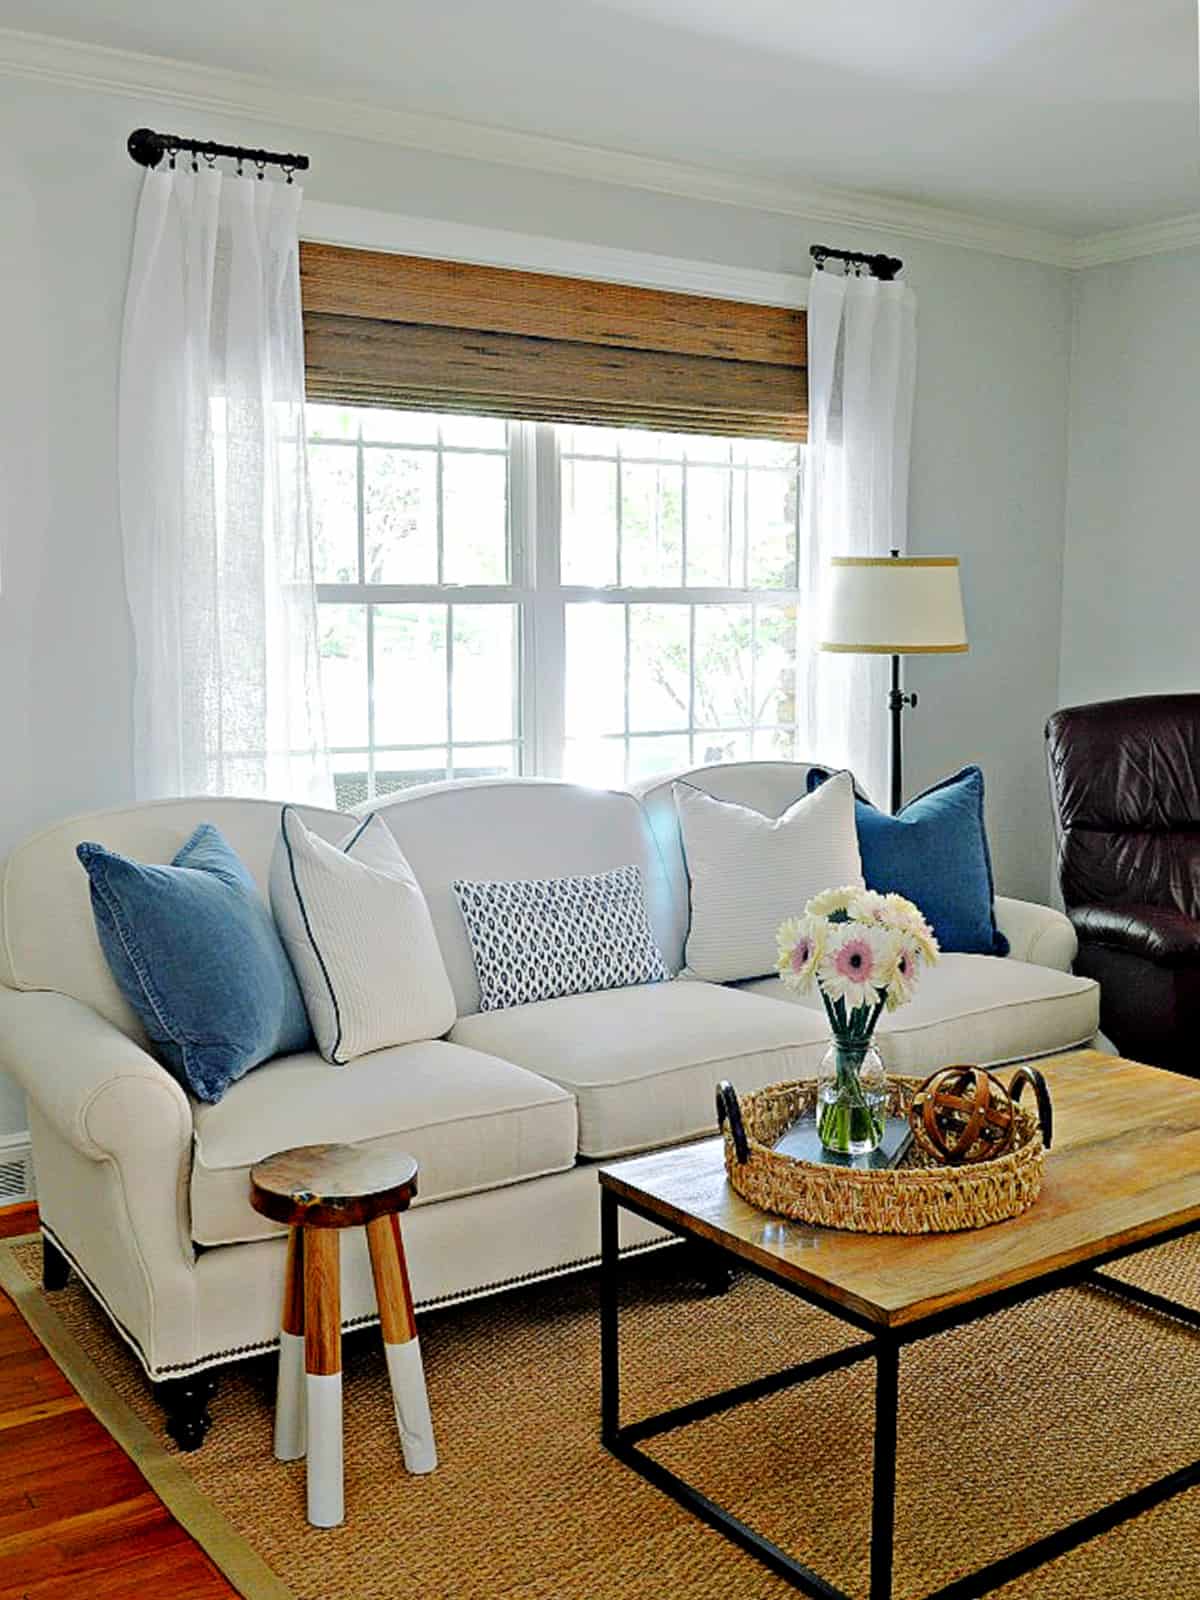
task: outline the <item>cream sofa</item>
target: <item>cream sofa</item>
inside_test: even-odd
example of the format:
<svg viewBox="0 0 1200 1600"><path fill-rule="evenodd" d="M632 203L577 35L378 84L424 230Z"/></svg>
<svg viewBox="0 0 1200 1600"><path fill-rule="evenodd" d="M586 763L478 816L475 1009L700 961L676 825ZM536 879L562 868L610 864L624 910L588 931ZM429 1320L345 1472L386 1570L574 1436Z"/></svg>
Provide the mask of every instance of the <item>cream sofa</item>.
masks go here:
<svg viewBox="0 0 1200 1600"><path fill-rule="evenodd" d="M589 1265L599 1250L595 1161L711 1133L716 1082L728 1076L740 1090L815 1071L825 1045L824 1017L769 978L734 987L684 981L577 996L481 1015L473 960L450 884L453 877L512 878L600 871L636 861L644 876L650 917L669 967L682 966L688 892L667 782L634 794L535 780L483 781L412 789L378 807L411 862L427 896L457 1001L458 1020L446 1039L383 1050L336 1069L314 1053L275 1060L248 1074L216 1106L196 1103L153 1058L100 953L75 844L91 838L140 859L167 862L200 820L217 824L264 887L280 821L276 803L206 798L155 803L76 819L44 831L11 854L0 887L0 1063L27 1093L40 1209L50 1261L77 1270L176 1412L177 1438L195 1444L204 1432L187 1421L209 1388L196 1375L276 1344L284 1258L282 1230L249 1209L246 1178L252 1162L280 1148L316 1141L378 1141L411 1152L420 1162L420 1199L404 1224L414 1290L419 1306L439 1306ZM884 1023L884 1058L898 1070L921 1072L957 1058L1000 1063L1088 1042L1098 1029L1097 986L1069 973L1076 942L1069 922L1055 911L1001 898L997 914L1013 945L1008 959L951 955L924 976L919 1000ZM713 794L776 814L804 790L805 765L761 762L689 773ZM344 1238L344 1321L351 1327L375 1316L369 1266L356 1230ZM305 822L331 840L349 831L345 815L304 809ZM660 1238L649 1226L625 1216L623 1245L636 1249Z"/></svg>

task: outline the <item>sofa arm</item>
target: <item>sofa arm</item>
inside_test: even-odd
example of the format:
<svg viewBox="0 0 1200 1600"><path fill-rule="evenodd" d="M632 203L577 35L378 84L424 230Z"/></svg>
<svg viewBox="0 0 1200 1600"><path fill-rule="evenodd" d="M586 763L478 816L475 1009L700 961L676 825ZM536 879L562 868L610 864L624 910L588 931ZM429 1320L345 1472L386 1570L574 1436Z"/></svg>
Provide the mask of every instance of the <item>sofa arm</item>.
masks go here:
<svg viewBox="0 0 1200 1600"><path fill-rule="evenodd" d="M1079 939L1085 944L1098 945L1128 954L1165 968L1194 968L1200 965L1200 922L1175 910L1149 905L1087 905L1073 908L1070 915Z"/></svg>
<svg viewBox="0 0 1200 1600"><path fill-rule="evenodd" d="M54 992L20 992L0 987L0 1068L12 1076L58 1134L79 1152L96 1160L155 1151L161 1160L190 1147L192 1124L190 1105L181 1087L144 1049L80 1001Z"/></svg>
<svg viewBox="0 0 1200 1600"><path fill-rule="evenodd" d="M1011 958L1070 973L1078 947L1076 932L1067 916L1051 907L997 895L995 899L995 914L997 926L1009 941Z"/></svg>
<svg viewBox="0 0 1200 1600"><path fill-rule="evenodd" d="M145 1269L154 1276L155 1264L166 1267L192 1263L189 1199L193 1129L190 1103L178 1083L140 1046L81 1002L54 992L19 992L0 986L0 1067L21 1084L30 1105L40 1200L45 1218L58 1230L72 1231L79 1208L91 1204L89 1194L73 1193L78 1177L98 1196L101 1186L85 1178L89 1162L117 1168L120 1204ZM60 1158L53 1148L38 1150L38 1131L70 1148Z"/></svg>

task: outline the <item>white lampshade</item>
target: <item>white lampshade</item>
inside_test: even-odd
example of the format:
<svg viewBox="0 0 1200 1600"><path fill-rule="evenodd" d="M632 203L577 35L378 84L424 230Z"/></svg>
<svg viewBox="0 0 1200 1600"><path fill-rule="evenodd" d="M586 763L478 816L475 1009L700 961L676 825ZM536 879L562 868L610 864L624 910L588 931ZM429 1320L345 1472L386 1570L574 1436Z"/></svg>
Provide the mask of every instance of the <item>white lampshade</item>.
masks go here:
<svg viewBox="0 0 1200 1600"><path fill-rule="evenodd" d="M957 557L841 557L832 559L825 590L819 649L837 652L895 654L964 652L968 649Z"/></svg>

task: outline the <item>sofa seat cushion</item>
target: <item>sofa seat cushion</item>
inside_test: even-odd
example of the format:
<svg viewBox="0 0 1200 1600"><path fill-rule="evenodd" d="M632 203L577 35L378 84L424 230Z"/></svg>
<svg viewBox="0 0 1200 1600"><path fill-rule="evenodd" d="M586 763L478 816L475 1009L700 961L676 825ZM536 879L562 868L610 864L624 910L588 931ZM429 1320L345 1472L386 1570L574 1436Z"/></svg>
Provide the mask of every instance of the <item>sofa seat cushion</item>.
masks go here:
<svg viewBox="0 0 1200 1600"><path fill-rule="evenodd" d="M735 989L689 980L565 997L459 1019L451 1039L502 1057L558 1083L574 1095L578 1105L580 1155L605 1158L712 1133L715 1127L715 1085L725 1077L741 1092L778 1080L813 1075L822 1055L827 1031L824 1018L797 1008L776 1007Z"/></svg>
<svg viewBox="0 0 1200 1600"><path fill-rule="evenodd" d="M194 1154L191 1185L192 1238L200 1245L224 1245L279 1233L279 1227L251 1210L248 1197L250 1167L257 1161L286 1148L325 1142L372 1144L413 1155L419 1163L419 1204L471 1193L570 1168L576 1157L576 1110L570 1092L507 1061L438 1039L393 1047L364 1055L345 1068L333 1068L314 1052L271 1061L237 1083L217 1105L194 1104Z"/></svg>
<svg viewBox="0 0 1200 1600"><path fill-rule="evenodd" d="M960 1062L993 1065L1068 1049L1090 1041L1099 1028L1099 990L1094 981L1040 966L993 956L954 953L941 955L936 966L924 969L912 1002L880 1019L877 1038L887 1069L903 1075L922 1077L941 1066ZM788 1002L819 1016L819 995L795 995L776 978L741 986L757 995Z"/></svg>

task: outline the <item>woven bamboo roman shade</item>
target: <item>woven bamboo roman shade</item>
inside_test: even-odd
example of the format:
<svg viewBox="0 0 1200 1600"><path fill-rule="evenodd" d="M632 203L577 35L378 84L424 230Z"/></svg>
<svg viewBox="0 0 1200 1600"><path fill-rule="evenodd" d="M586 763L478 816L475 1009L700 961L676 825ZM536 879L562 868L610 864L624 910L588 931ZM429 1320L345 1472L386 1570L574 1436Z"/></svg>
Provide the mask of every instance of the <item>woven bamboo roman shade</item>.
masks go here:
<svg viewBox="0 0 1200 1600"><path fill-rule="evenodd" d="M530 420L635 426L666 431L804 440L807 427L806 323L804 311L548 275L307 243L300 252L308 396L314 400L443 412L460 411Z"/></svg>

